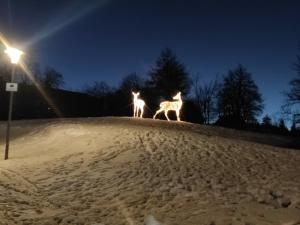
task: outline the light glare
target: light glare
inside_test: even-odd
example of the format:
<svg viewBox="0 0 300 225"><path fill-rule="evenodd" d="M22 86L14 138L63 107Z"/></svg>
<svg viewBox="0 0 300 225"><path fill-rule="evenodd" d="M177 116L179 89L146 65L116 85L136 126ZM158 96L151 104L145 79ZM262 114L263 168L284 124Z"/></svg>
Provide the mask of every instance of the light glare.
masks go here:
<svg viewBox="0 0 300 225"><path fill-rule="evenodd" d="M18 64L19 61L21 57L21 56L25 53L15 48L9 47L7 47L7 48L4 52L8 55L10 59L12 64Z"/></svg>

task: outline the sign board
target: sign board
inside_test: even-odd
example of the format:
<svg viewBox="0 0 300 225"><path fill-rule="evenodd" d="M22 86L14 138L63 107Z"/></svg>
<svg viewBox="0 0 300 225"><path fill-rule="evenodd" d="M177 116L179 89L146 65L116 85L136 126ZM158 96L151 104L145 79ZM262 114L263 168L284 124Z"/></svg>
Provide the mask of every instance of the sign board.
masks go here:
<svg viewBox="0 0 300 225"><path fill-rule="evenodd" d="M18 90L18 84L16 83L6 83L6 91L11 92L17 92Z"/></svg>

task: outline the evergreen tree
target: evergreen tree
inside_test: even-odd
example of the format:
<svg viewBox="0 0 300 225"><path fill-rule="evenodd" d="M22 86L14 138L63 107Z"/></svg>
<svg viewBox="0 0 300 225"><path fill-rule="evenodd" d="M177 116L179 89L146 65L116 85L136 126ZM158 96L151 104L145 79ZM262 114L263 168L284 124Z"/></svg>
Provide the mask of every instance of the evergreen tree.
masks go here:
<svg viewBox="0 0 300 225"><path fill-rule="evenodd" d="M149 72L150 78L147 84L152 90L153 94L158 97L159 96L166 99L169 99L179 91L184 95L188 94L190 87L191 83L187 72L184 65L180 63L175 55L171 50L167 48L167 49L163 50L159 58L157 59L155 67Z"/></svg>
<svg viewBox="0 0 300 225"><path fill-rule="evenodd" d="M230 70L227 76L224 77L223 85L218 94L218 99L219 123L224 125L233 126L242 126L248 123L256 122L256 117L262 112L263 106L262 102L263 102L262 98L257 86L253 80L250 73L242 66L240 65L234 70Z"/></svg>
<svg viewBox="0 0 300 225"><path fill-rule="evenodd" d="M265 115L262 120L262 125L265 127L271 127L272 126L272 122L271 118L267 115Z"/></svg>
<svg viewBox="0 0 300 225"><path fill-rule="evenodd" d="M279 132L283 134L289 133L288 132L288 130L283 119L280 119L279 122L278 126L279 128Z"/></svg>

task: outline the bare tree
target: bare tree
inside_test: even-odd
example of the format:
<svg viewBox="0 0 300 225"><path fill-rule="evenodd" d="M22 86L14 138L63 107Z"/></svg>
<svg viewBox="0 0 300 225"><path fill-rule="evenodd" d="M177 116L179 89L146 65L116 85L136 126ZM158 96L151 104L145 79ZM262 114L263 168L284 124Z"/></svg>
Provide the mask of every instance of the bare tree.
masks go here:
<svg viewBox="0 0 300 225"><path fill-rule="evenodd" d="M123 78L121 82L119 87L119 91L120 91L126 94L131 96L131 92L134 91L140 91L144 86L144 80L136 73L131 73Z"/></svg>
<svg viewBox="0 0 300 225"><path fill-rule="evenodd" d="M288 91L284 91L283 93L286 98L284 103L281 108L282 115L284 115L285 119L288 120L293 123L293 117L294 115L299 113L300 99L300 53L299 53L296 57L296 61L293 63L293 67L296 72L296 77L289 82L290 89ZM300 52L300 48L299 47L299 52Z"/></svg>
<svg viewBox="0 0 300 225"><path fill-rule="evenodd" d="M199 76L194 80L193 85L194 97L196 105L198 105L199 108L202 115L201 115L205 124L210 124L213 119L215 118L216 114L216 105L217 95L219 87L219 82L218 84L217 78L213 81L211 81L207 83L200 84L199 80Z"/></svg>
<svg viewBox="0 0 300 225"><path fill-rule="evenodd" d="M42 80L43 84L48 87L53 88L58 88L64 85L65 82L64 81L63 75L55 70L55 69L48 67L45 71Z"/></svg>
<svg viewBox="0 0 300 225"><path fill-rule="evenodd" d="M89 85L85 87L83 91L88 94L94 96L101 98L106 96L113 91L112 90L112 89L106 82L102 81L100 82L96 81L92 84L94 85Z"/></svg>
<svg viewBox="0 0 300 225"><path fill-rule="evenodd" d="M287 104L290 105L300 104L300 55L298 55L295 63L294 64L294 69L295 69L297 73L297 77L291 80L289 84L290 86L290 90L287 92L285 94L287 98Z"/></svg>

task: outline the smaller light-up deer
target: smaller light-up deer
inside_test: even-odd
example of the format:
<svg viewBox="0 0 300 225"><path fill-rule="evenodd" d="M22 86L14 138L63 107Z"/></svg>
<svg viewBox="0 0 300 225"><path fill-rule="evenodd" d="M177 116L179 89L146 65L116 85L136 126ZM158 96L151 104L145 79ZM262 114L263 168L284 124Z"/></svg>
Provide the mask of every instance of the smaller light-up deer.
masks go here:
<svg viewBox="0 0 300 225"><path fill-rule="evenodd" d="M132 92L133 96L134 109L134 113L133 117L138 117L143 118L144 109L145 103L142 99L140 99L137 97L141 94L139 92L135 93L136 92ZM140 115L139 117L139 113L140 111Z"/></svg>
<svg viewBox="0 0 300 225"><path fill-rule="evenodd" d="M181 92L178 92L177 95L176 95L172 98L177 101L164 101L160 103L160 109L156 111L155 116L154 114L153 119L155 119L157 115L158 114L164 111L164 114L168 121L170 121L169 117L168 116L168 111L176 111L177 121L180 121L180 111L183 103L181 97Z"/></svg>

